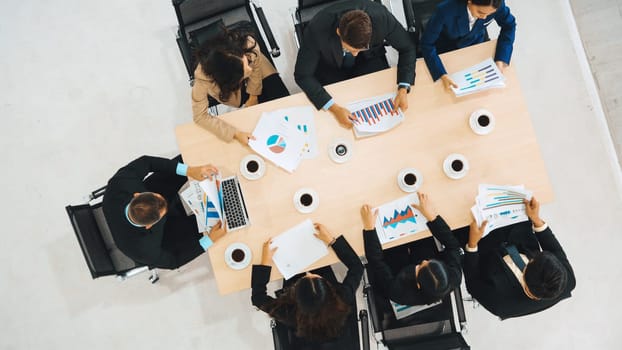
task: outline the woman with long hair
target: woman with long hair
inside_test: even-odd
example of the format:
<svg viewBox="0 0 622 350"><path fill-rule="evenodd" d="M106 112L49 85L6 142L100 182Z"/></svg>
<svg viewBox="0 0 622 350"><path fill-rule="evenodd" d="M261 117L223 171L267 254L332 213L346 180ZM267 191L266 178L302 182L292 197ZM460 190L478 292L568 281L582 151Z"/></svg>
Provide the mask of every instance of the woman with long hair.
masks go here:
<svg viewBox="0 0 622 350"><path fill-rule="evenodd" d="M447 0L440 3L428 22L422 36L420 45L423 57L434 81L441 79L446 90L451 91L450 87L458 87L448 75L438 55L442 53L478 44L489 40L487 26L494 20L501 29L497 42L494 60L501 72L510 63L515 35L516 24L515 19L506 5L504 0Z"/></svg>
<svg viewBox="0 0 622 350"><path fill-rule="evenodd" d="M315 223L316 237L332 248L338 257L348 268L347 274L343 281L339 284L330 266L295 276L285 281L283 289L273 298L267 294L266 285L270 279L272 255L276 249L270 249L270 239L264 243L261 265L253 265L252 278L252 304L291 329L295 336L304 343L317 343L334 341L348 335L348 328L346 324L348 318L355 314L356 307L355 292L359 285L363 274L363 267L357 255L342 235L335 239L323 225Z"/></svg>
<svg viewBox="0 0 622 350"><path fill-rule="evenodd" d="M288 91L271 62L262 53L254 33L250 30L239 29L229 31L222 27L222 33L214 38L208 41L197 50L196 55L197 66L194 73L194 84L192 88L192 97L193 119L196 123L214 133L220 138L228 142L234 138L243 144L247 144L252 135L238 130L221 119L208 114L209 102L208 95L224 105L236 107L250 106L260 103L289 95Z"/></svg>

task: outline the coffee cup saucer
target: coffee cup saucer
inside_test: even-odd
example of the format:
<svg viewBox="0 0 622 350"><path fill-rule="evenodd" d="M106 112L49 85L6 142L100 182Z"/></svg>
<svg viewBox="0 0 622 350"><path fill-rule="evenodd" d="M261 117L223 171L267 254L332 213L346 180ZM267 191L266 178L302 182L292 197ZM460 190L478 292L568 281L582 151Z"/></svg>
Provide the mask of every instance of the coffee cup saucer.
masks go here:
<svg viewBox="0 0 622 350"><path fill-rule="evenodd" d="M343 139L336 139L329 145L328 150L329 158L337 163L344 163L351 159L353 151L353 147L351 142L347 140ZM347 152L343 155L337 154L336 149L339 144L346 146Z"/></svg>
<svg viewBox="0 0 622 350"><path fill-rule="evenodd" d="M456 180L463 178L467 174L469 169L469 165L468 161L465 156L455 153L446 157L443 163L443 169L445 174L450 178ZM463 167L460 171L456 171L452 168L452 164L454 160L459 160L463 163Z"/></svg>
<svg viewBox="0 0 622 350"><path fill-rule="evenodd" d="M492 132L495 126L495 119L493 114L489 111L485 109L478 109L471 114L469 120L469 124L473 132L478 135L486 135ZM478 118L483 115L488 116L489 122L488 126L481 126L478 122Z"/></svg>
<svg viewBox="0 0 622 350"><path fill-rule="evenodd" d="M307 214L312 212L318 207L319 203L319 197L316 191L310 188L302 188L294 193L293 200L294 206L299 213ZM313 199L311 205L307 206L303 205L300 200L303 194L310 194Z"/></svg>
<svg viewBox="0 0 622 350"><path fill-rule="evenodd" d="M225 253L225 263L231 268L235 270L241 270L247 267L250 263L252 259L252 252L250 248L245 244L240 242L236 242L231 244L226 248ZM232 252L237 249L239 249L243 251L245 255L243 260L239 262L234 261L232 257Z"/></svg>
<svg viewBox="0 0 622 350"><path fill-rule="evenodd" d="M416 169L412 168L404 168L398 173L397 177L397 181L399 188L403 191L407 193L411 193L417 191L420 187L423 181L423 177L420 172ZM404 176L409 173L415 175L416 179L415 183L413 185L409 185L403 181Z"/></svg>
<svg viewBox="0 0 622 350"><path fill-rule="evenodd" d="M239 169L243 177L249 180L256 180L260 178L264 175L266 170L266 166L264 160L259 156L255 154L249 154L241 160ZM253 173L249 171L246 167L247 163L252 160L256 161L258 165L258 170Z"/></svg>

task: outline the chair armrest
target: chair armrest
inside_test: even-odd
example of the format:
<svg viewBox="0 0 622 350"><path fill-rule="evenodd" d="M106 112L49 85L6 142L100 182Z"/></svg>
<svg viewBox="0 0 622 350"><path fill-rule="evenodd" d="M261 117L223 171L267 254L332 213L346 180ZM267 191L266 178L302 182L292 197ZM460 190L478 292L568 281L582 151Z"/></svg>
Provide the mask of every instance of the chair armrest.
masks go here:
<svg viewBox="0 0 622 350"><path fill-rule="evenodd" d="M103 186L103 187L97 189L91 192L91 193L89 196L90 200L92 200L101 197L105 192L105 190L107 186Z"/></svg>
<svg viewBox="0 0 622 350"><path fill-rule="evenodd" d="M186 1L187 0L172 0L173 7L174 6L178 6L182 4L182 3Z"/></svg>
<svg viewBox="0 0 622 350"><path fill-rule="evenodd" d="M453 290L454 298L455 298L456 310L461 327L466 323L466 318L464 305L461 292L460 286L458 286Z"/></svg>
<svg viewBox="0 0 622 350"><path fill-rule="evenodd" d="M268 48L272 57L280 57L280 49L275 39L271 29L268 23L262 8L258 6L255 2L251 1L251 4L259 20L261 28L266 37L268 44Z"/></svg>
<svg viewBox="0 0 622 350"><path fill-rule="evenodd" d="M407 31L412 32L416 32L416 23L414 11L411 1L412 0L403 0L404 13L406 21Z"/></svg>
<svg viewBox="0 0 622 350"><path fill-rule="evenodd" d="M365 350L369 350L370 348L370 341L369 332L368 317L367 310L363 309L359 311L359 318L361 322L361 338L362 349Z"/></svg>

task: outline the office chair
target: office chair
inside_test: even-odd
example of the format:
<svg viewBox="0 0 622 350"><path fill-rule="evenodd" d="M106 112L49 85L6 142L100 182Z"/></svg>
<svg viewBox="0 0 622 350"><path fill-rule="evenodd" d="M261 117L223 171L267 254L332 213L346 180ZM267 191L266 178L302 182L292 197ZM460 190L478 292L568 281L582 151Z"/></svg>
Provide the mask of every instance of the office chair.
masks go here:
<svg viewBox="0 0 622 350"><path fill-rule="evenodd" d="M407 26L407 30L411 36L411 38L415 44L417 49L417 57L422 57L420 47L420 41L426 26L430 18L435 11L437 5L443 0L403 0L404 13Z"/></svg>
<svg viewBox="0 0 622 350"><path fill-rule="evenodd" d="M279 57L280 49L276 41L262 9L252 0L172 0L179 26L176 40L189 77L190 85L193 84L195 68L197 64L194 57L194 52L204 43L220 32L222 26L231 29L242 26L249 26L256 32L258 43L263 54L273 63L271 57ZM266 46L263 36L264 34L269 46ZM260 22L255 21L255 16Z"/></svg>
<svg viewBox="0 0 622 350"><path fill-rule="evenodd" d="M348 0L298 0L298 6L294 8L291 12L292 19L294 27L294 37L297 48L300 48L302 43L304 30L308 22L321 10L329 5L330 5ZM382 3L381 0L371 0L380 3Z"/></svg>
<svg viewBox="0 0 622 350"><path fill-rule="evenodd" d="M466 350L471 349L463 337L461 332L466 329L466 319L460 286L458 286L442 300L441 304L416 313L403 319L397 320L387 299L380 295L374 288L375 282L372 274L368 274L367 269L363 279L365 284L363 293L367 302L372 326L378 343L382 343L388 350L407 350L411 349L426 350ZM436 244L434 239L431 237L417 242L417 253L425 251L430 253L423 258L432 258L436 253Z"/></svg>
<svg viewBox="0 0 622 350"><path fill-rule="evenodd" d="M92 192L87 203L74 206L70 205L66 206L66 210L87 264L93 279L105 276L115 275L120 281L149 270L152 274L149 278L152 284L157 282L159 278L156 270L137 263L121 252L115 244L104 216L101 199L105 191L105 186Z"/></svg>
<svg viewBox="0 0 622 350"><path fill-rule="evenodd" d="M271 319L270 326L271 326L275 350L357 350L361 349L366 350L370 349L369 327L367 310L363 309L360 310L354 309L346 321L347 327L344 336L330 342L312 344L301 340L294 335L296 331L274 319ZM276 292L277 296L283 290ZM360 322L360 334L359 331L359 320ZM358 320L357 317L357 310L358 312Z"/></svg>

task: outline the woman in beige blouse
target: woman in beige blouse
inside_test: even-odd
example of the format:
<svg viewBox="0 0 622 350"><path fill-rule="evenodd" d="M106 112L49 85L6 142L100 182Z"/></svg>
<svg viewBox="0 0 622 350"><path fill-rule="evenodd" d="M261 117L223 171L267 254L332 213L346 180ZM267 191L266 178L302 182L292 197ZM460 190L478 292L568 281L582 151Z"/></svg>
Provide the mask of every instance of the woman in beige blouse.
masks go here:
<svg viewBox="0 0 622 350"><path fill-rule="evenodd" d="M289 95L288 91L271 62L262 53L252 33L226 32L222 36L212 40L198 50L197 57L198 64L194 73L195 80L192 90L192 98L193 118L194 122L213 133L223 140L229 142L234 138L244 145L248 144L248 140L253 137L250 133L238 130L222 119L208 113L208 95L223 104L235 107L251 106L260 103Z"/></svg>

